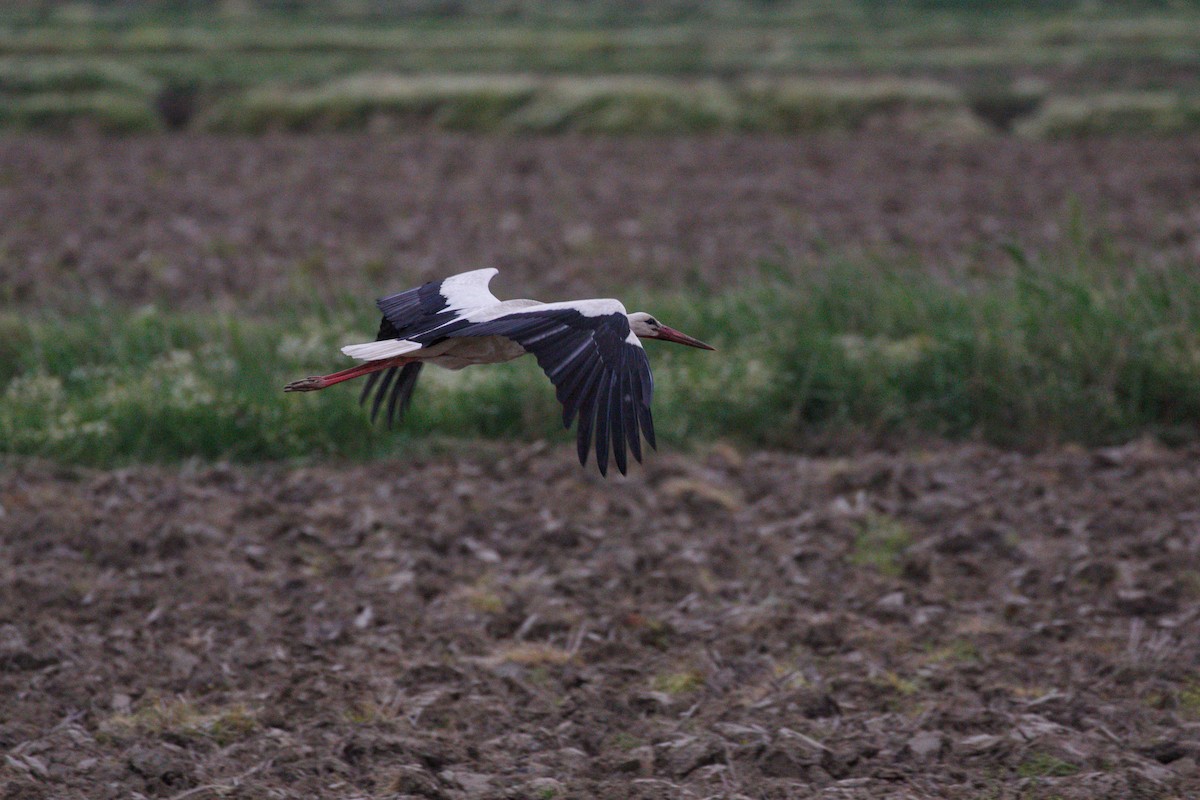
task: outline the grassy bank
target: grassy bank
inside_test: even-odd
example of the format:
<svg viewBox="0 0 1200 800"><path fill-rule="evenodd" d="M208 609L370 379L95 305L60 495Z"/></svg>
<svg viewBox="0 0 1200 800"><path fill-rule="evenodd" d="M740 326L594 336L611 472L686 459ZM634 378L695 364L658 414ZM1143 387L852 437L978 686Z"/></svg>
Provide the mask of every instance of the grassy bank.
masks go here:
<svg viewBox="0 0 1200 800"><path fill-rule="evenodd" d="M218 103L196 123L206 130L237 133L386 130L408 131L426 128L489 133L684 134L726 131L769 133L859 130L870 125L975 133L986 129L982 120L973 118L962 95L953 88L930 81L777 79L691 81L648 76L545 78L526 76L415 76L367 74L304 89L273 88L245 93Z"/></svg>
<svg viewBox="0 0 1200 800"><path fill-rule="evenodd" d="M655 409L661 440L672 446L719 437L750 444L784 447L928 434L1030 447L1051 441L1114 442L1148 433L1180 441L1200 437L1200 279L1192 270L1131 270L1113 263L1084 263L1068 256L1032 261L1019 255L1006 275L949 285L915 270L856 264L835 265L798 280L769 280L721 294L644 295L626 300L718 346L714 355L649 343L658 388ZM290 379L345 366L338 345L370 337L376 322L368 304L348 301L334 308L297 306L269 317L181 315L148 308L129 313L97 308L67 315L0 316L0 451L94 464L201 457L247 460L319 456L366 458L396 454L432 436L529 438L560 435L552 389L531 359L456 373L425 371L410 417L397 433L369 426L353 385L304 396L284 395L279 388Z"/></svg>
<svg viewBox="0 0 1200 800"><path fill-rule="evenodd" d="M90 130L121 134L150 133L179 129L227 133L366 131L393 133L440 130L511 135L573 133L612 135L655 134L852 132L867 129L970 136L1009 132L1042 139L1113 135L1176 136L1200 132L1200 87L1063 94L1038 81L959 88L953 82L921 78L808 76L696 78L653 75L547 77L524 73L414 74L387 72L361 72L317 83L293 82L204 90L199 82L164 80L108 62L61 62L50 66L0 60L0 130L55 132Z"/></svg>

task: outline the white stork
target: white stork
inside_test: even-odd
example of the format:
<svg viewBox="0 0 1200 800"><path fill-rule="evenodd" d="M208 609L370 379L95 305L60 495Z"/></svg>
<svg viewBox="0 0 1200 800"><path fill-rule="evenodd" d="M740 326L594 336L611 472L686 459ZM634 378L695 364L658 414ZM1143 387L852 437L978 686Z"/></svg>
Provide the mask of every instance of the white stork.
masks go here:
<svg viewBox="0 0 1200 800"><path fill-rule="evenodd" d="M577 446L580 463L586 465L593 432L598 470L606 476L610 443L614 461L621 474L626 474L626 445L640 463L642 435L656 447L650 406L654 381L640 338L659 339L713 351L711 346L662 324L645 312L629 313L617 299L593 299L551 303L522 299L499 301L487 287L499 270L488 268L459 274L377 300L383 316L376 341L342 347L342 352L365 363L327 375L310 377L287 384L283 391L311 391L370 374L359 401L364 404L375 389L371 417L374 422L386 396L388 426L402 418L410 402L419 373L426 362L455 371L473 364L505 362L531 352L554 385L563 410L563 424L569 428L578 413Z"/></svg>

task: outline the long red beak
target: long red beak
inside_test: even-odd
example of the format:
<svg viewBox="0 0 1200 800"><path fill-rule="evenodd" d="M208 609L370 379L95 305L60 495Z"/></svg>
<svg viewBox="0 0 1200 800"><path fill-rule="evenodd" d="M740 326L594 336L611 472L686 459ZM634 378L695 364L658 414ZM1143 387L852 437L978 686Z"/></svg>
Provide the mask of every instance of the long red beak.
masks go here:
<svg viewBox="0 0 1200 800"><path fill-rule="evenodd" d="M660 325L655 338L707 350L714 351L715 348L690 336L679 331L664 325Z"/></svg>

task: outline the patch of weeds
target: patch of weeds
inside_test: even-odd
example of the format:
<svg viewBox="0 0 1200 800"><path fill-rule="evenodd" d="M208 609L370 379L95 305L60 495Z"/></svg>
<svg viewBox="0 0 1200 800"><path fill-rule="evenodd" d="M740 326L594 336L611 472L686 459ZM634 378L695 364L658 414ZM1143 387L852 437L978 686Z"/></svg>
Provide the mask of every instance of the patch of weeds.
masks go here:
<svg viewBox="0 0 1200 800"><path fill-rule="evenodd" d="M931 649L925 659L925 663L942 663L946 662L961 663L972 663L980 660L980 654L975 644L967 640L957 639L945 645Z"/></svg>
<svg viewBox="0 0 1200 800"><path fill-rule="evenodd" d="M654 690L671 695L687 694L699 690L704 684L704 677L699 671L694 669L656 675L651 682Z"/></svg>
<svg viewBox="0 0 1200 800"><path fill-rule="evenodd" d="M1180 587L1183 593L1192 598L1200 598L1200 571L1194 570L1186 570L1180 575L1179 580Z"/></svg>
<svg viewBox="0 0 1200 800"><path fill-rule="evenodd" d="M609 743L612 748L627 752L641 745L642 740L624 731L618 731L609 738Z"/></svg>
<svg viewBox="0 0 1200 800"><path fill-rule="evenodd" d="M1079 771L1079 766L1046 752L1040 751L1035 751L1017 767L1017 771L1020 776L1025 778L1048 777L1070 777Z"/></svg>
<svg viewBox="0 0 1200 800"><path fill-rule="evenodd" d="M355 725L372 725L389 719L391 715L375 701L368 700L354 704L343 711L343 717L346 722Z"/></svg>
<svg viewBox="0 0 1200 800"><path fill-rule="evenodd" d="M503 613L507 605L502 589L495 586L494 577L490 574L485 573L477 578L472 585L462 587L458 594L460 600L465 602L471 609L479 613L489 615L497 615Z"/></svg>
<svg viewBox="0 0 1200 800"><path fill-rule="evenodd" d="M466 592L466 599L471 608L481 613L488 614L498 614L503 612L505 607L503 599L496 593L481 587L474 587Z"/></svg>
<svg viewBox="0 0 1200 800"><path fill-rule="evenodd" d="M102 732L115 736L135 732L167 738L209 739L222 747L244 739L259 727L256 712L241 703L223 707L203 708L186 698L158 698L147 703L133 713L116 715L101 723Z"/></svg>
<svg viewBox="0 0 1200 800"><path fill-rule="evenodd" d="M237 705L208 715L203 718L200 730L202 730L219 745L224 746L246 738L258 727L257 717L244 705Z"/></svg>
<svg viewBox="0 0 1200 800"><path fill-rule="evenodd" d="M527 676L528 682L534 686L544 688L549 685L551 678L550 674L546 667L539 665L529 670Z"/></svg>
<svg viewBox="0 0 1200 800"><path fill-rule="evenodd" d="M895 577L900 575L902 568L902 557L905 550L913 542L911 533L902 521L885 514L871 513L862 522L851 552L850 561L857 566L873 567L884 575Z"/></svg>
<svg viewBox="0 0 1200 800"><path fill-rule="evenodd" d="M1178 696L1178 702L1180 710L1189 717L1196 719L1200 719L1200 680L1193 679L1181 689Z"/></svg>
<svg viewBox="0 0 1200 800"><path fill-rule="evenodd" d="M1170 703L1168 697L1163 693L1156 691L1150 691L1143 696L1143 701L1147 707L1158 710L1163 710L1169 707Z"/></svg>
<svg viewBox="0 0 1200 800"><path fill-rule="evenodd" d="M570 651L544 643L522 643L504 650L497 654L494 659L503 663L511 663L526 666L539 666L564 664L572 660L574 656Z"/></svg>
<svg viewBox="0 0 1200 800"><path fill-rule="evenodd" d="M894 672L886 672L883 677L885 685L902 695L907 696L913 695L920 691L920 684L916 681L904 677Z"/></svg>
<svg viewBox="0 0 1200 800"><path fill-rule="evenodd" d="M308 577L319 577L331 575L336 569L339 563L338 558L334 555L321 547L302 542L297 548L299 558L303 565L301 571Z"/></svg>
<svg viewBox="0 0 1200 800"><path fill-rule="evenodd" d="M1053 687L1040 685L1019 685L1000 683L998 688L1008 691L1015 697L1027 700L1030 700L1042 697L1053 691Z"/></svg>
<svg viewBox="0 0 1200 800"><path fill-rule="evenodd" d="M800 669L792 663L776 663L773 667L772 672L775 679L781 686L788 690L800 690L809 688L811 684Z"/></svg>
<svg viewBox="0 0 1200 800"><path fill-rule="evenodd" d="M891 711L908 714L912 713L918 705L918 697L923 687L923 683L918 679L909 678L894 672L888 671L868 681L886 695L882 699L884 706Z"/></svg>
<svg viewBox="0 0 1200 800"><path fill-rule="evenodd" d="M670 624L654 618L648 617L636 612L631 612L625 616L622 621L625 626L637 632L639 642L647 646L654 647L661 650L665 650L674 631Z"/></svg>
<svg viewBox="0 0 1200 800"><path fill-rule="evenodd" d="M69 132L78 128L94 128L107 134L126 134L152 132L159 129L159 123L148 103L142 99L109 92L95 92L76 94L45 92L9 101L0 110L0 126L22 130L34 130L56 132Z"/></svg>
<svg viewBox="0 0 1200 800"><path fill-rule="evenodd" d="M1125 92L1094 93L1088 96L1051 98L1040 112L1017 125L1016 129L1024 136L1057 139L1093 135L1137 134L1146 135L1178 135L1193 132L1200 126L1200 107L1194 99L1172 92L1137 91Z"/></svg>

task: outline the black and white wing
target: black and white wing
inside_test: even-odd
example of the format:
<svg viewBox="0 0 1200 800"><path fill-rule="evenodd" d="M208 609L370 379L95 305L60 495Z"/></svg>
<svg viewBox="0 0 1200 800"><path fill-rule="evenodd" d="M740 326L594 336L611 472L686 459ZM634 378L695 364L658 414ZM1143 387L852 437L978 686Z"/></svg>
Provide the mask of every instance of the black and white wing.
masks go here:
<svg viewBox="0 0 1200 800"><path fill-rule="evenodd" d="M639 339L631 332L624 307L617 300L588 300L540 305L489 319L482 315L460 330L452 331L449 336L502 336L516 342L533 355L556 388L556 395L563 408L563 427L569 427L578 415L577 444L580 462L585 466L593 438L599 473L606 476L610 447L617 469L624 475L627 468L626 447L640 463L642 455L641 436L655 448L651 406L653 382L649 361Z"/></svg>
<svg viewBox="0 0 1200 800"><path fill-rule="evenodd" d="M457 320L461 310L496 304L500 301L488 290L488 283L499 272L492 267L468 272L424 284L419 287L379 299L377 304L384 315L375 341L403 340L433 331ZM400 367L395 367L368 375L359 402L365 405L374 393L371 409L371 421L375 421L386 399L387 411L386 420L389 428L401 421L409 405L423 364L416 362Z"/></svg>
<svg viewBox="0 0 1200 800"><path fill-rule="evenodd" d="M501 302L488 289L489 282L499 272L494 267L459 274L425 284L417 288L379 299L377 305L383 314L385 321L390 323L397 339L408 339L443 326L458 319L462 310L492 306Z"/></svg>

